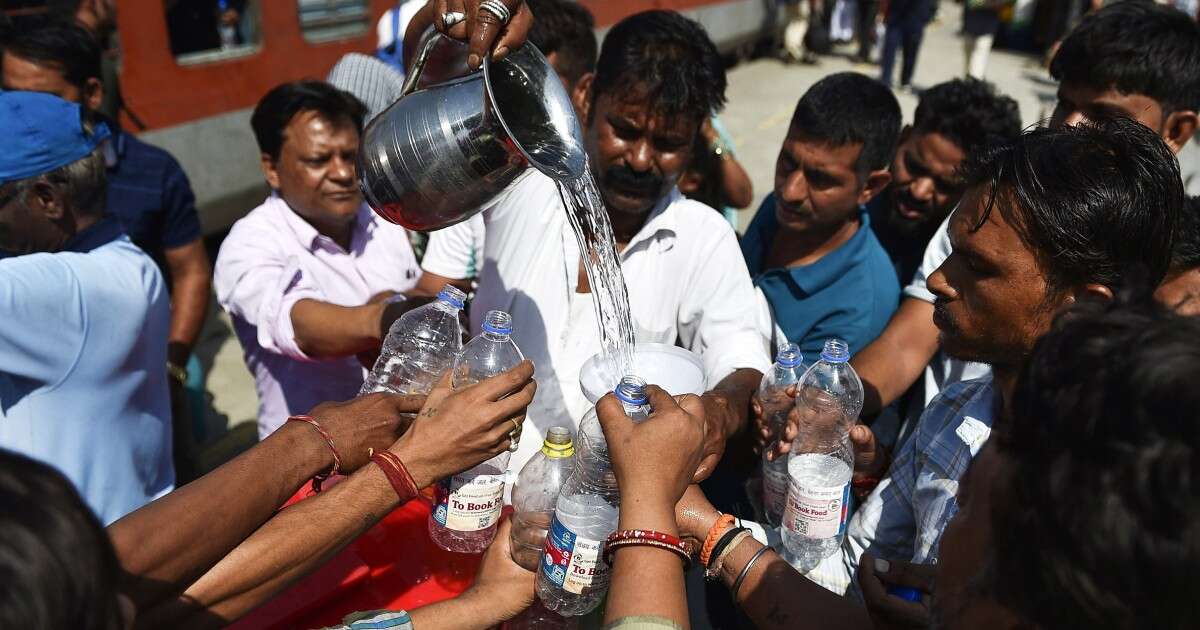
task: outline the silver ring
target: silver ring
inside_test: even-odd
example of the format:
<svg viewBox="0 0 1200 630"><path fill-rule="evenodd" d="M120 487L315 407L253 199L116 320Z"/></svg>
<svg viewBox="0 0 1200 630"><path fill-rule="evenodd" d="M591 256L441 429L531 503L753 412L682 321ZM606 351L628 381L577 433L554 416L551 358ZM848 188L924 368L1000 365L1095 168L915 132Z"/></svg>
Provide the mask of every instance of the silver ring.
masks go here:
<svg viewBox="0 0 1200 630"><path fill-rule="evenodd" d="M504 3L499 0L482 0L479 5L479 10L486 10L492 13L497 17L501 24L507 24L511 18L511 13L509 9Z"/></svg>
<svg viewBox="0 0 1200 630"><path fill-rule="evenodd" d="M442 21L445 28L450 28L466 20L466 15L462 12L449 12L442 14Z"/></svg>

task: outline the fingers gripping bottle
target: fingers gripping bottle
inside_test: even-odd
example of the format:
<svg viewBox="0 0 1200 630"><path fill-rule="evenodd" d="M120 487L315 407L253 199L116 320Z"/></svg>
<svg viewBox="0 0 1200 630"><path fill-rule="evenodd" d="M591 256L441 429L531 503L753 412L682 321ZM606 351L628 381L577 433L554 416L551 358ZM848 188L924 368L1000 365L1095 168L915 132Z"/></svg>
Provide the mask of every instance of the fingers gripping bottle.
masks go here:
<svg viewBox="0 0 1200 630"><path fill-rule="evenodd" d="M587 614L598 606L606 593L609 582L609 569L603 559L603 543L618 525L620 496L604 436L594 408L582 420L575 443L575 465L559 495L537 578L537 593L546 608L568 617ZM614 391L630 419L641 421L649 417L650 409L645 392L645 381L633 376L625 376Z"/></svg>
<svg viewBox="0 0 1200 630"><path fill-rule="evenodd" d="M503 505L505 475L510 453L504 452L471 469L440 481L437 487L437 501L428 522L431 539L440 547L448 551L467 553L480 553L488 547L494 537ZM455 390L464 388L513 368L523 360L522 354L511 338L511 315L502 311L488 311L482 325L482 332L466 344L453 366L452 385Z"/></svg>
<svg viewBox="0 0 1200 630"><path fill-rule="evenodd" d="M428 394L444 372L450 368L462 347L462 334L458 319L459 311L464 307L465 293L447 283L440 292L435 301L405 313L390 326L380 354L360 391L360 395L380 391L401 394Z"/></svg>
<svg viewBox="0 0 1200 630"><path fill-rule="evenodd" d="M796 406L799 417L798 434L792 445L787 462L789 485L782 529L783 541L792 558L793 566L806 573L838 549L844 537L853 463L853 453L849 438L849 432L862 408L863 392L861 381L849 363L848 347L844 341L835 339L825 343L820 360L807 370L799 382Z"/></svg>
<svg viewBox="0 0 1200 630"><path fill-rule="evenodd" d="M774 527L780 526L787 495L788 483L787 460L786 456L768 462L767 453L774 445L775 441L782 439L789 411L793 408L794 402L786 393L788 387L798 382L805 371L800 350L796 344L788 344L779 351L772 369L762 379L759 390L759 399L765 419L772 432L772 440L764 450L762 461L763 491L763 506L768 522Z"/></svg>
<svg viewBox="0 0 1200 630"><path fill-rule="evenodd" d="M512 517L511 542L512 557L515 562L530 571L537 571L561 487L572 471L574 459L573 443L569 430L563 427L552 427L548 432L540 452L531 459L521 470L512 493L512 503L514 510Z"/></svg>

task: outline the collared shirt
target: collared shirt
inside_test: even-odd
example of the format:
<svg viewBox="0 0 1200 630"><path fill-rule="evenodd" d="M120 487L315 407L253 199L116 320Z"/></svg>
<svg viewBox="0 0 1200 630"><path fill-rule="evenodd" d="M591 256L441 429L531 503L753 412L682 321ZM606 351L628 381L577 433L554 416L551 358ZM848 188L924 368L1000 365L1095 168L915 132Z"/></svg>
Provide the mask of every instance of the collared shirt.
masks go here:
<svg viewBox="0 0 1200 630"><path fill-rule="evenodd" d="M174 488L169 393L165 367L169 309L162 276L150 258L124 235L116 218L106 217L74 237L62 252L29 254L0 260L0 424L0 447L21 452L55 467L71 480L103 523L108 524Z"/></svg>
<svg viewBox="0 0 1200 630"><path fill-rule="evenodd" d="M970 380L990 375L991 367L984 364L959 360L950 357L939 350L924 371L923 381L924 397L912 400L917 409L909 409L908 417L915 417L946 387L959 381ZM939 227L927 245L922 262L915 273L910 283L904 288L904 296L924 301L933 304L936 296L926 287L926 279L951 255L952 247L948 233L949 215Z"/></svg>
<svg viewBox="0 0 1200 630"><path fill-rule="evenodd" d="M839 594L850 591L860 598L855 577L862 552L867 551L878 557L922 564L936 562L942 533L957 509L956 499L960 480L970 463L990 436L994 412L994 387L991 376L954 384L944 390L925 411L911 436L896 455L888 474L855 513L848 526L845 540L839 552L827 558L806 575L809 579Z"/></svg>
<svg viewBox="0 0 1200 630"><path fill-rule="evenodd" d="M505 310L513 316L513 338L526 356L534 362L538 389L528 413L520 448L510 461L511 470L518 470L536 453L547 430L556 425L575 427L590 406L579 388L579 374L583 361L602 350L590 295L576 292L580 262L579 247L552 179L532 170L483 211L486 234L478 291L470 307L473 334L489 309ZM768 331L757 326L755 295L733 231L719 213L672 190L651 212L645 223L620 255L637 342L678 343L701 356L710 388L739 367L766 371L770 364L765 341ZM454 236L472 228L466 222L431 234L431 250L437 240L450 238L459 243L471 242Z"/></svg>
<svg viewBox="0 0 1200 630"><path fill-rule="evenodd" d="M107 207L121 222L131 240L149 254L161 268L165 269L164 251L188 244L199 238L202 233L194 196L187 177L180 165L169 153L113 126L115 134L105 148L108 180Z"/></svg>
<svg viewBox="0 0 1200 630"><path fill-rule="evenodd" d="M870 218L864 210L860 215L861 225L849 240L811 264L789 268L765 268L772 241L779 228L775 210L775 198L773 194L765 199L742 240L742 251L760 294L760 318L767 317L776 324L788 342L798 344L805 356L816 357L827 339L838 338L847 341L851 354L859 351L880 334L897 307L900 289L888 256L871 230Z"/></svg>
<svg viewBox="0 0 1200 630"><path fill-rule="evenodd" d="M366 372L355 356L315 359L305 354L297 345L291 317L292 307L304 298L350 307L363 305L382 291L404 291L416 285L418 268L405 229L382 222L364 203L359 209L348 252L295 213L282 198L274 194L236 223L222 244L215 267L214 286L219 303L230 314L248 366L255 378L259 401L258 427L260 440L270 434L291 415L304 413L320 402L356 397Z"/></svg>

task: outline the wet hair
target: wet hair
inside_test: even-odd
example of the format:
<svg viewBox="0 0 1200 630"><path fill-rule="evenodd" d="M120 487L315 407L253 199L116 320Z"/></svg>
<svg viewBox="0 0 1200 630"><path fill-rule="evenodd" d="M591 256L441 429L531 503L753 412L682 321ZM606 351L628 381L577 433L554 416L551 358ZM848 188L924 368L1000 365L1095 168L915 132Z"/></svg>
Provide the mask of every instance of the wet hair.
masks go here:
<svg viewBox="0 0 1200 630"><path fill-rule="evenodd" d="M528 38L546 55L557 53L556 61L565 74L568 81L573 85L584 75L596 71L597 43L594 31L595 25L593 16L584 6L569 0L525 0L536 18Z"/></svg>
<svg viewBox="0 0 1200 630"><path fill-rule="evenodd" d="M1051 76L1064 83L1076 84L1103 91L1114 88L1123 94L1142 94L1160 103L1165 115L1178 110L1200 111L1200 27L1193 18L1176 9L1147 1L1124 1L1110 4L1086 17L1063 41L1050 66Z"/></svg>
<svg viewBox="0 0 1200 630"><path fill-rule="evenodd" d="M988 205L979 225L997 208L1035 254L1053 292L1089 283L1099 283L1117 292L1134 276L1147 280L1146 286L1156 286L1166 274L1170 263L1173 235L1184 198L1179 166L1169 148L1156 133L1131 119L1118 118L1061 129L1033 129L1009 144L970 155L963 168L967 188L983 187Z"/></svg>
<svg viewBox="0 0 1200 630"><path fill-rule="evenodd" d="M1171 271L1180 271L1200 267L1200 196L1193 196L1186 199L1184 207L1179 216L1172 253Z"/></svg>
<svg viewBox="0 0 1200 630"><path fill-rule="evenodd" d="M312 111L329 121L335 123L348 120L361 132L367 112L366 106L349 92L338 89L326 82L306 80L282 84L270 90L258 103L251 117L251 125L261 152L270 156L272 160L278 160L283 142L284 131L294 117L301 112Z"/></svg>
<svg viewBox="0 0 1200 630"><path fill-rule="evenodd" d="M0 628L115 630L124 627L116 589L119 565L107 533L68 480L49 466L8 450L0 449L0 584Z"/></svg>
<svg viewBox="0 0 1200 630"><path fill-rule="evenodd" d="M997 491L992 505L994 597L1038 628L1116 629L1192 627L1200 610L1200 575L1194 570L1200 558L1200 424L1195 419L1200 400L1200 319L1177 315L1148 299L1128 303L1091 301L1065 313L1036 345L1016 384L1006 438L996 443L1008 460L1011 474Z"/></svg>
<svg viewBox="0 0 1200 630"><path fill-rule="evenodd" d="M700 24L673 11L651 10L628 17L616 24L606 35L600 53L592 91L593 102L601 96L611 94L620 98L626 95L647 96L654 113L664 116L687 116L700 121L720 111L725 104L726 76L722 60L714 44Z"/></svg>
<svg viewBox="0 0 1200 630"><path fill-rule="evenodd" d="M863 145L855 166L860 178L870 172L885 169L889 166L896 152L901 126L901 113L899 105L891 91L880 83L859 73L841 72L827 76L811 86L800 99L793 114L789 134L798 133L806 138L824 142L836 148L856 143Z"/></svg>
<svg viewBox="0 0 1200 630"><path fill-rule="evenodd" d="M61 72L67 82L81 90L89 79L101 77L101 64L102 52L99 44L90 32L77 24L60 19L40 17L22 24L21 28L11 28L0 42L5 53L42 65L49 66Z"/></svg>
<svg viewBox="0 0 1200 630"><path fill-rule="evenodd" d="M922 92L915 114L913 132L920 134L938 133L952 142L968 155L988 146L1012 141L1021 134L1022 125L1018 103L1010 97L998 93L991 83L972 78L960 78L938 84Z"/></svg>

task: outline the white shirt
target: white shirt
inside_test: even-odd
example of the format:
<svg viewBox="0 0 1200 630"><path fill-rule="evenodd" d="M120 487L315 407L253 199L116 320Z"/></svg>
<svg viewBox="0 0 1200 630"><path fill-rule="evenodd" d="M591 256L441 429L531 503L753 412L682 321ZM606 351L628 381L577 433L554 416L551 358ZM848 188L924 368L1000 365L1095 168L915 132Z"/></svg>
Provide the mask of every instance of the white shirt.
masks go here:
<svg viewBox="0 0 1200 630"><path fill-rule="evenodd" d="M457 279L477 278L484 255L485 227L483 215L479 213L467 220L462 228L441 230L437 238L430 237L421 266L424 271L448 278Z"/></svg>
<svg viewBox="0 0 1200 630"><path fill-rule="evenodd" d="M585 359L602 350L590 295L577 293L580 250L552 179L531 170L483 212L486 236L478 290L470 308L473 334L489 309L505 310L513 316L513 337L525 356L534 362L538 390L527 417L520 448L509 463L516 472L537 452L548 427L559 425L575 429L589 406L579 387L579 369ZM758 325L758 303L733 230L718 212L673 190L656 207L620 256L638 342L678 343L702 356L709 388L738 368L765 370L771 365L767 348L768 329ZM470 223L463 223L431 234L430 252L458 242L460 250L470 243ZM435 274L437 262L426 260L425 269Z"/></svg>
<svg viewBox="0 0 1200 630"><path fill-rule="evenodd" d="M984 364L959 360L950 357L939 350L924 371L924 398L920 407L916 410L917 414L923 409L947 386L956 382L975 379L992 374L989 366ZM926 280L952 253L952 245L948 235L949 215L939 227L927 246L922 263L918 268L911 282L903 291L905 296L914 298L933 304L936 297L927 289Z"/></svg>

